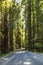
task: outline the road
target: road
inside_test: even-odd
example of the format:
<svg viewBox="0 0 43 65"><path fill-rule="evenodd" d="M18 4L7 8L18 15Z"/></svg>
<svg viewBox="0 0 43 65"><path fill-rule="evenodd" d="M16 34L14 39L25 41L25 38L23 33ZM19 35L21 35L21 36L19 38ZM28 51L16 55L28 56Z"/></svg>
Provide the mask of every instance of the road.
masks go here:
<svg viewBox="0 0 43 65"><path fill-rule="evenodd" d="M43 57L43 55L37 54L36 53L32 53L32 52L26 52L26 51L18 51L18 52L14 52L7 56L7 57L0 58L0 65L43 65L43 62L40 61L41 59L42 58L43 61L43 58L42 57ZM42 56L42 57L41 56ZM40 59L40 60L39 59Z"/></svg>

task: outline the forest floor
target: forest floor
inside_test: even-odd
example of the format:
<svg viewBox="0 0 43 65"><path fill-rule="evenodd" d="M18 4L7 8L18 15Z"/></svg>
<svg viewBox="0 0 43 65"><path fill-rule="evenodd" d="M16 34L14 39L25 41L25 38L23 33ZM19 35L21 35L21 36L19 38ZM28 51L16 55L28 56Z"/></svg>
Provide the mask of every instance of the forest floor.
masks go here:
<svg viewBox="0 0 43 65"><path fill-rule="evenodd" d="M7 56L5 57L0 58L0 65L43 65L43 54L36 53L24 51L16 51L18 52L13 52Z"/></svg>

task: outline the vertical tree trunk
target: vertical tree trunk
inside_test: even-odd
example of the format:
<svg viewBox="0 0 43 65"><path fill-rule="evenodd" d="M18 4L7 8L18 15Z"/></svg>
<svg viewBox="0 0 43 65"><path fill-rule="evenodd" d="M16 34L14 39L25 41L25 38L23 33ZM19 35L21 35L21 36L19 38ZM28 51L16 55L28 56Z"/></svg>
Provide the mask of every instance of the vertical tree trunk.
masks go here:
<svg viewBox="0 0 43 65"><path fill-rule="evenodd" d="M32 46L31 37L31 0L28 0L28 36L29 46L29 50L32 50Z"/></svg>
<svg viewBox="0 0 43 65"><path fill-rule="evenodd" d="M13 21L14 16L13 12L15 11L11 10L14 8L10 8L9 13L10 17L9 15L10 27L10 51L13 51L14 50L13 43L13 25L14 19Z"/></svg>
<svg viewBox="0 0 43 65"><path fill-rule="evenodd" d="M4 19L4 51L5 53L8 52L8 28L6 24L8 23L7 18L7 14L5 12Z"/></svg>
<svg viewBox="0 0 43 65"><path fill-rule="evenodd" d="M16 39L16 43L18 46L18 48L21 48L21 39L20 34L21 34L19 26L19 23L17 23L17 30Z"/></svg>
<svg viewBox="0 0 43 65"><path fill-rule="evenodd" d="M35 24L36 26L35 15L36 15L35 12L35 0L34 1L33 3L32 1L33 7L32 8L33 12L32 10L33 16L33 52L34 50L35 46L34 48L35 42L35 36L36 32L36 28Z"/></svg>
<svg viewBox="0 0 43 65"><path fill-rule="evenodd" d="M5 9L4 18L4 30L3 35L4 33L4 38L2 46L3 47L1 52L3 53L7 53L8 51L8 31L7 22L8 24L7 15L7 8L5 5ZM6 3L4 4L6 5Z"/></svg>
<svg viewBox="0 0 43 65"><path fill-rule="evenodd" d="M10 29L10 50L13 51L13 29Z"/></svg>
<svg viewBox="0 0 43 65"><path fill-rule="evenodd" d="M40 11L39 4L40 0L36 0L36 6L37 4L36 9L36 18L37 30L37 42L39 42L39 21Z"/></svg>

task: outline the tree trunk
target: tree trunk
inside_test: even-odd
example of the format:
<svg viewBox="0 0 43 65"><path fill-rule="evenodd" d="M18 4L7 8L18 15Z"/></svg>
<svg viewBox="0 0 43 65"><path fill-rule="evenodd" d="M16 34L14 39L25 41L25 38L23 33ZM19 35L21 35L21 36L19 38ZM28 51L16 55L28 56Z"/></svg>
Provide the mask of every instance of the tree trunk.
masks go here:
<svg viewBox="0 0 43 65"><path fill-rule="evenodd" d="M31 44L32 46L31 37L31 0L29 0L28 3L28 36L29 46L29 50L32 50Z"/></svg>

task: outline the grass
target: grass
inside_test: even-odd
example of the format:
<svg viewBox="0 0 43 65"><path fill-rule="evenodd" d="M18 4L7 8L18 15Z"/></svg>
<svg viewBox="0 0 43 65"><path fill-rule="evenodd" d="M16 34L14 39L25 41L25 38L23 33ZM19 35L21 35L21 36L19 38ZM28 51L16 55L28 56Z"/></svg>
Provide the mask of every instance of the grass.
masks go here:
<svg viewBox="0 0 43 65"><path fill-rule="evenodd" d="M3 54L0 53L0 58L3 57L7 56L12 52L7 52L9 53Z"/></svg>

